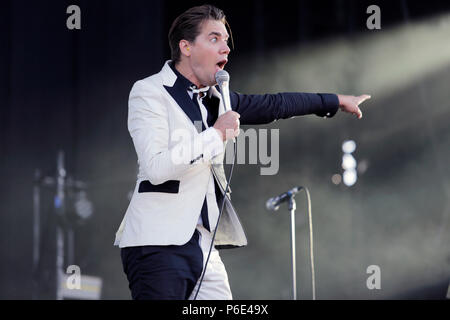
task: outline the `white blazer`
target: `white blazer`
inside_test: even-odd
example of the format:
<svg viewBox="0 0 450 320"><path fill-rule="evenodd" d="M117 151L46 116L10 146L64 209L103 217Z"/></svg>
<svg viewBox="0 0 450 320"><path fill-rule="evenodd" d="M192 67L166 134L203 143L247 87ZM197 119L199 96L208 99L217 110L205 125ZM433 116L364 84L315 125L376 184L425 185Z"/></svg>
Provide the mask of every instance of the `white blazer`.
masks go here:
<svg viewBox="0 0 450 320"><path fill-rule="evenodd" d="M201 117L196 116L195 106L184 88L179 86L180 82L167 61L160 72L135 83L129 95L128 128L137 153L139 168L136 186L128 208L117 232L114 244L123 247L150 245L181 245L186 243L192 236L197 224L211 175L211 169L224 188L223 160L225 145L214 128L209 128L202 132L199 128ZM246 245L247 241L244 230L227 194L224 209L216 235L215 245L221 247ZM220 94L215 87L211 87L207 93L220 99L219 116L225 112ZM218 218L209 216L210 225L215 226Z"/></svg>

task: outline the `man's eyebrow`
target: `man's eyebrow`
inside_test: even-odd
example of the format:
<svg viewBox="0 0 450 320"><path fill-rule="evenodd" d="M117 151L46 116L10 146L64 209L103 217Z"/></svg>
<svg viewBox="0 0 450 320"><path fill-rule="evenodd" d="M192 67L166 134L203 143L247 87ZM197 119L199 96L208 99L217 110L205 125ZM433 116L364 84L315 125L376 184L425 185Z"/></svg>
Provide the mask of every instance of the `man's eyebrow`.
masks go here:
<svg viewBox="0 0 450 320"><path fill-rule="evenodd" d="M208 36L215 35L221 37L222 37L222 33L213 31L214 32L210 32ZM229 36L230 35L226 34L226 38L229 38Z"/></svg>

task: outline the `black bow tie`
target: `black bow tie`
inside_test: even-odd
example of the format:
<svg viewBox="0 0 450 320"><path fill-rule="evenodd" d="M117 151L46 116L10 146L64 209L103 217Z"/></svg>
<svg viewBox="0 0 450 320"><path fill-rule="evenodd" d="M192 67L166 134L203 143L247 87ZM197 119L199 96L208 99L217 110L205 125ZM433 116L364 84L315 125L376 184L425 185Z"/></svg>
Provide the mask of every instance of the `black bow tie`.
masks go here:
<svg viewBox="0 0 450 320"><path fill-rule="evenodd" d="M198 94L202 99L206 94L206 93L209 89L211 87L197 88L196 86L192 86L187 89L192 92L196 98Z"/></svg>
<svg viewBox="0 0 450 320"><path fill-rule="evenodd" d="M196 86L192 86L187 89L193 93L192 99L194 103L200 110L199 101L200 100L207 110L207 123L209 127L213 126L218 117L218 111L219 99L212 99L208 97L206 93L211 87L200 88L199 90ZM200 99L196 98L200 95Z"/></svg>

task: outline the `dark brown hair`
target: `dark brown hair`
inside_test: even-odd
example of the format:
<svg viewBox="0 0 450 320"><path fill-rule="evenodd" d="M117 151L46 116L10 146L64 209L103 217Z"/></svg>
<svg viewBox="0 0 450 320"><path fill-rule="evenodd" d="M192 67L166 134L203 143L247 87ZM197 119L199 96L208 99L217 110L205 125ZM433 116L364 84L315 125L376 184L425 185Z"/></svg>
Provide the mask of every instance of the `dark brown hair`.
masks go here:
<svg viewBox="0 0 450 320"><path fill-rule="evenodd" d="M171 51L171 58L175 64L179 62L181 54L179 47L179 42L183 39L193 43L201 31L201 26L204 21L211 20L218 20L228 27L231 40L233 41L230 29L225 16L224 12L220 9L211 5L204 5L200 6L192 7L177 17L172 24L168 34L169 44Z"/></svg>

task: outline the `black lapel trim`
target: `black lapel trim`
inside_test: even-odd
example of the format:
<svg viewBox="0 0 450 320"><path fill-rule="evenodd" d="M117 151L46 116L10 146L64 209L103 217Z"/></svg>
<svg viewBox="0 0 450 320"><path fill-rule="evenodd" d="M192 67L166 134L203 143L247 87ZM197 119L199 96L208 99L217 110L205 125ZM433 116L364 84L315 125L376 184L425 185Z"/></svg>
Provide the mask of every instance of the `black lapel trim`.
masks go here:
<svg viewBox="0 0 450 320"><path fill-rule="evenodd" d="M183 87L182 81L180 81L178 77L173 87L165 86L164 87L177 103L193 123L200 121L202 124L202 118L200 110L190 98L187 92L187 88ZM200 133L202 130L202 128L196 128Z"/></svg>
<svg viewBox="0 0 450 320"><path fill-rule="evenodd" d="M207 109L208 111L207 122L210 127L213 125L218 118L219 110L220 99L215 96L211 95L212 96L207 96L203 99L203 103Z"/></svg>

